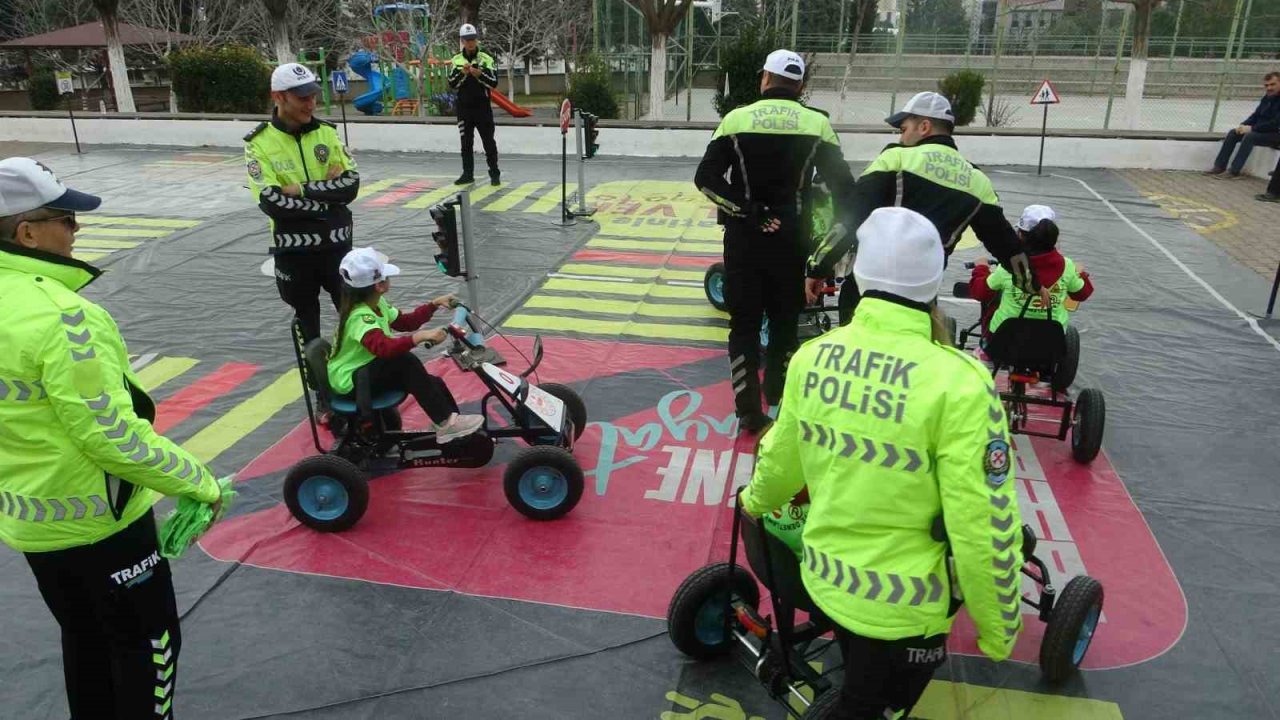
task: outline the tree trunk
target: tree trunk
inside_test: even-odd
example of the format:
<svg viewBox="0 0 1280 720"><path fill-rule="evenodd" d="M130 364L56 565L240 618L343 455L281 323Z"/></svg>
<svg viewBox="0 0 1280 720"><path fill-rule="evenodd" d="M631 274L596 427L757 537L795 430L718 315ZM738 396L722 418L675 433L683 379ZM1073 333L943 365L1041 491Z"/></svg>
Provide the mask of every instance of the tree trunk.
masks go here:
<svg viewBox="0 0 1280 720"><path fill-rule="evenodd" d="M508 91L507 93L509 98L513 98L516 96L514 82L514 61L509 61L507 70L508 80Z"/></svg>
<svg viewBox="0 0 1280 720"><path fill-rule="evenodd" d="M136 112L136 108L132 94L123 47L120 41L118 33L117 18L114 12L102 12L100 13L106 39L109 64L118 112Z"/></svg>
<svg viewBox="0 0 1280 720"><path fill-rule="evenodd" d="M531 95L531 79L532 63L530 57L524 57L524 64L525 71L524 76L524 94L527 96Z"/></svg>
<svg viewBox="0 0 1280 720"><path fill-rule="evenodd" d="M665 94L665 76L667 64L667 33L652 32L651 63L649 79L649 106L648 119L655 120L661 120L664 116Z"/></svg>
<svg viewBox="0 0 1280 720"><path fill-rule="evenodd" d="M1128 71L1125 99L1125 109L1127 125L1129 129L1137 129L1141 121L1143 97L1148 63L1148 52L1151 16L1154 4L1153 0L1138 0L1134 4L1134 32L1132 50Z"/></svg>
<svg viewBox="0 0 1280 720"><path fill-rule="evenodd" d="M858 2L858 14L856 19L847 59L840 86L840 99L837 117L839 121L844 121L844 112L846 105L847 89L856 56L858 44L860 38L863 22L870 6L869 2Z"/></svg>
<svg viewBox="0 0 1280 720"><path fill-rule="evenodd" d="M459 7L460 22L465 23L478 24L480 13L480 6L484 0L460 0Z"/></svg>
<svg viewBox="0 0 1280 720"><path fill-rule="evenodd" d="M294 61L291 51L291 47L287 22L283 18L272 21L272 30L273 44L276 56L277 63L282 64Z"/></svg>

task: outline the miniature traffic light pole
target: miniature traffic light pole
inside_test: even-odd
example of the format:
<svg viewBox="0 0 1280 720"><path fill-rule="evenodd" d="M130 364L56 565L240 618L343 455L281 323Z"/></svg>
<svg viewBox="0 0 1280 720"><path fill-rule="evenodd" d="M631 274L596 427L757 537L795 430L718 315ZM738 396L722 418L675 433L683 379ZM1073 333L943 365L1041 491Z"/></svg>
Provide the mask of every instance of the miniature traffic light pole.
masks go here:
<svg viewBox="0 0 1280 720"><path fill-rule="evenodd" d="M561 224L566 226L575 224L578 217L591 217L597 209L587 207L585 200L587 193L587 187L585 177L585 160L594 155L595 145L584 136L587 129L584 125L594 128L595 116L572 107L566 98L562 106L561 113L562 155L562 217ZM576 193L578 205L577 210L571 209L567 189L567 131L570 117L573 118L578 171L578 187Z"/></svg>
<svg viewBox="0 0 1280 720"><path fill-rule="evenodd" d="M468 303L467 324L470 331L469 342L479 347L472 351L473 359L497 365L504 365L507 361L492 347L484 344L482 335L473 323L471 316L480 314L480 299L479 278L475 268L473 245L473 217L470 190L462 190L454 198L433 207L430 214L441 229L432 235L443 252L435 257L440 268L446 275L463 278L467 287ZM459 238L461 242L461 256L458 245Z"/></svg>
<svg viewBox="0 0 1280 720"><path fill-rule="evenodd" d="M594 156L595 148L592 144L592 139L585 137L589 127L594 130L595 116L585 112L579 108L575 117L577 156L578 154L578 208L573 214L580 217L590 217L596 212L596 208L588 208L585 202L587 194L587 186L585 178L585 169L586 159Z"/></svg>

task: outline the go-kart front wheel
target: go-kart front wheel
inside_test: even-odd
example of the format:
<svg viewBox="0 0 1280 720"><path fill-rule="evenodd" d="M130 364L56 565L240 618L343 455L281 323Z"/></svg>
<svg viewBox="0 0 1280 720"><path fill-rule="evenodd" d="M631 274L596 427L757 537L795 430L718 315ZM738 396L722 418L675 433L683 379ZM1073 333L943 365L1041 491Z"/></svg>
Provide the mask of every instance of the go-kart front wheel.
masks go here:
<svg viewBox="0 0 1280 720"><path fill-rule="evenodd" d="M669 636L678 651L697 659L710 659L728 652L733 640L726 632L726 613L734 596L753 609L759 604L759 590L753 577L741 566L736 566L731 576L729 563L715 563L696 570L683 581L672 598L667 615Z"/></svg>
<svg viewBox="0 0 1280 720"><path fill-rule="evenodd" d="M1089 388L1082 391L1075 404L1072 420L1071 434L1072 456L1079 463L1089 463L1097 457L1101 447L1105 426L1105 401L1101 390Z"/></svg>
<svg viewBox="0 0 1280 720"><path fill-rule="evenodd" d="M341 532L354 526L366 512L369 496L367 475L347 459L334 455L321 455L305 459L293 467L286 476L283 493L286 505L293 516L304 525L321 532Z"/></svg>
<svg viewBox="0 0 1280 720"><path fill-rule="evenodd" d="M1076 576L1070 581L1058 597L1050 615L1041 645L1039 662L1042 673L1049 683L1061 683L1075 672L1085 657L1098 624L1104 601L1103 586L1096 580L1087 576Z"/></svg>
<svg viewBox="0 0 1280 720"><path fill-rule="evenodd" d="M725 277L725 264L721 262L716 262L707 269L704 275L704 290L709 303L718 310L724 311L727 306L724 293Z"/></svg>
<svg viewBox="0 0 1280 720"><path fill-rule="evenodd" d="M836 716L841 696L840 687L833 687L817 696L802 716L803 720L827 720Z"/></svg>
<svg viewBox="0 0 1280 720"><path fill-rule="evenodd" d="M571 453L561 448L553 446L537 446L523 449L508 466L504 474L504 491L510 505L526 517L536 520L551 520L559 518L571 511L580 500L584 487L584 477L581 467Z"/></svg>
<svg viewBox="0 0 1280 720"><path fill-rule="evenodd" d="M567 415L574 427L574 440L579 439L584 431L588 421L587 409L584 402L579 394L568 386L556 383L545 383L538 386L539 388L564 402Z"/></svg>

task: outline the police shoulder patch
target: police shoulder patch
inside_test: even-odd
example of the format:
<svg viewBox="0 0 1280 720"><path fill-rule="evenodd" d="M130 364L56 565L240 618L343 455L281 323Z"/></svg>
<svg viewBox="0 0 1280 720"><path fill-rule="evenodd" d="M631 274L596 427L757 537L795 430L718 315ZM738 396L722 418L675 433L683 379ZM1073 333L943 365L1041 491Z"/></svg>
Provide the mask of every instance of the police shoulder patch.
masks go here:
<svg viewBox="0 0 1280 720"><path fill-rule="evenodd" d="M984 455L983 466L988 485L993 488L997 488L1004 484L1008 477L1011 464L1011 458L1010 447L1004 439L993 439L988 442Z"/></svg>
<svg viewBox="0 0 1280 720"><path fill-rule="evenodd" d="M253 130L244 136L244 141L249 141L259 134L267 127L269 123L264 121L259 123Z"/></svg>
<svg viewBox="0 0 1280 720"><path fill-rule="evenodd" d="M376 324L376 320L374 316L370 314L365 314L361 316L364 323L372 325L372 324Z"/></svg>
<svg viewBox="0 0 1280 720"><path fill-rule="evenodd" d="M263 178L262 168L259 162L256 159L248 161L247 168L248 173L253 180L260 182Z"/></svg>

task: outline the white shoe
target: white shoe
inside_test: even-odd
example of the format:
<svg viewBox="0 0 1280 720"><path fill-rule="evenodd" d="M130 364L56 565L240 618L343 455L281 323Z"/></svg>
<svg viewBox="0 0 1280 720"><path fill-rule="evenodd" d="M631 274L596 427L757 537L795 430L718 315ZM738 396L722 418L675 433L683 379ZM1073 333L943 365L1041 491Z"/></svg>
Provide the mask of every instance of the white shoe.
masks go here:
<svg viewBox="0 0 1280 720"><path fill-rule="evenodd" d="M479 415L461 415L454 413L448 420L441 424L434 425L437 443L444 444L469 435L480 429L484 424L484 418Z"/></svg>

